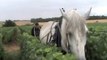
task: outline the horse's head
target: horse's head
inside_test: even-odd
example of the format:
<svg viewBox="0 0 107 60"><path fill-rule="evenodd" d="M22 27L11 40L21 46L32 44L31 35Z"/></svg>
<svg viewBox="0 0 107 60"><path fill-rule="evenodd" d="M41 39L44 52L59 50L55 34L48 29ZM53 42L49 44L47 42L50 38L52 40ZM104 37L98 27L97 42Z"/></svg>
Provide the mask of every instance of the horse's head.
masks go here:
<svg viewBox="0 0 107 60"><path fill-rule="evenodd" d="M90 13L91 9L90 8L90 12L89 10L86 17L86 14L84 17L79 15L76 11L77 10L73 10L69 12L66 13L62 11L64 10L61 10L61 11L63 18L61 30L62 42L61 40L62 48L67 52L69 52L69 47L70 49L70 50L73 54L74 52L74 54L77 58L79 60L86 60L85 55L84 46L85 48L86 40L86 34L88 30L88 28L87 28L85 23L85 19L87 19Z"/></svg>

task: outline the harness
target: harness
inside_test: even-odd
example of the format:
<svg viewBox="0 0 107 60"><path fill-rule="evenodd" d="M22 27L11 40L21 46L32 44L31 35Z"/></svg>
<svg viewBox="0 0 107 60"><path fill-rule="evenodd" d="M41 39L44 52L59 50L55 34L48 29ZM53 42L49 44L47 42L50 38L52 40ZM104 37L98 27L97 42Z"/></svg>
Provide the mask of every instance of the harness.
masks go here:
<svg viewBox="0 0 107 60"><path fill-rule="evenodd" d="M44 38L47 37L47 40L46 43L48 43L48 44L55 41L51 39L54 37L52 33L52 27L54 25L55 21L52 24L51 26L50 32L48 32L48 34L46 34L42 39ZM59 23L55 26L54 29L55 27L58 27L59 30L59 33L61 33L61 27L59 26ZM56 30L56 29L55 29ZM56 32L56 31L55 32Z"/></svg>
<svg viewBox="0 0 107 60"><path fill-rule="evenodd" d="M52 33L52 26L53 26L55 22L53 22L51 26L51 29L47 36L47 39L46 44L47 42L48 44L50 43L53 36ZM51 33L50 38L49 37L49 33L50 35ZM50 42L48 43L48 42L49 39L49 41Z"/></svg>
<svg viewBox="0 0 107 60"><path fill-rule="evenodd" d="M47 39L46 42L47 44L56 43L57 47L61 47L61 24L62 24L62 21L58 21L59 23L54 27L55 28L55 33L54 34L52 34L52 27L54 25L55 22L53 22L51 26L50 32L48 32L48 34L46 34L42 39L44 38L47 37ZM70 52L70 45L69 45L69 42L67 43L67 49L68 49L68 51ZM56 29L55 27L57 27ZM52 38L54 39L52 40ZM69 40L67 39L67 41ZM59 35L60 35L60 38ZM57 33L55 34L55 33ZM59 34L58 34L59 33ZM68 37L68 36L67 36Z"/></svg>
<svg viewBox="0 0 107 60"><path fill-rule="evenodd" d="M51 29L49 33L45 35L42 39L46 37L47 35L47 39L46 43L48 43L48 39L50 43L53 36L52 33L52 26L53 26L55 22L53 22L51 26ZM51 34L50 37L49 39L49 34Z"/></svg>

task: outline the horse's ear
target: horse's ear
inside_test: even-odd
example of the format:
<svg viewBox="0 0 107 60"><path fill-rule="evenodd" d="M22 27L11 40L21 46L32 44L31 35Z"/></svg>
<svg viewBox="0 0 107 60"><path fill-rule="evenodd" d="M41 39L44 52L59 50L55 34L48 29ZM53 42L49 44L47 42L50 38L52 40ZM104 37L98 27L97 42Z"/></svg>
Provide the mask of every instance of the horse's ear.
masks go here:
<svg viewBox="0 0 107 60"><path fill-rule="evenodd" d="M86 12L83 17L86 19L88 19L92 9L92 6L89 10L89 11Z"/></svg>
<svg viewBox="0 0 107 60"><path fill-rule="evenodd" d="M68 19L68 18L66 14L64 9L62 9L64 8L60 9L60 11L62 15L62 17L66 19L67 21Z"/></svg>
<svg viewBox="0 0 107 60"><path fill-rule="evenodd" d="M62 7L62 9L60 9L60 11L63 17L65 15L65 11Z"/></svg>

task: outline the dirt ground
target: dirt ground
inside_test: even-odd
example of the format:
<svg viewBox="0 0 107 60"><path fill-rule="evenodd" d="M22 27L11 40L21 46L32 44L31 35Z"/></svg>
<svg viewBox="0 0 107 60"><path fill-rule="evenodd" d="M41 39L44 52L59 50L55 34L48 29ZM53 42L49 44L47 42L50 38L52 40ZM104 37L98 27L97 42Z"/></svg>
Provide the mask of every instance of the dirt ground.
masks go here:
<svg viewBox="0 0 107 60"><path fill-rule="evenodd" d="M107 19L101 19L97 20L88 20L85 22L90 23L107 23Z"/></svg>
<svg viewBox="0 0 107 60"><path fill-rule="evenodd" d="M99 19L97 20L87 20L86 23L107 23L107 19ZM15 23L19 26L25 25L29 25L34 24L30 22L30 20L26 21L15 21ZM39 22L39 23L41 26L45 24L47 22Z"/></svg>
<svg viewBox="0 0 107 60"><path fill-rule="evenodd" d="M2 45L4 46L4 51L9 52L14 52L20 50L20 46L16 43L10 43Z"/></svg>
<svg viewBox="0 0 107 60"><path fill-rule="evenodd" d="M14 43L9 43L7 44L3 44L4 51L4 55L3 60L20 60L21 56L21 52L20 47L18 44Z"/></svg>
<svg viewBox="0 0 107 60"><path fill-rule="evenodd" d="M29 25L33 24L29 21L31 20L21 20L19 21L15 21L16 25L20 26L25 25Z"/></svg>

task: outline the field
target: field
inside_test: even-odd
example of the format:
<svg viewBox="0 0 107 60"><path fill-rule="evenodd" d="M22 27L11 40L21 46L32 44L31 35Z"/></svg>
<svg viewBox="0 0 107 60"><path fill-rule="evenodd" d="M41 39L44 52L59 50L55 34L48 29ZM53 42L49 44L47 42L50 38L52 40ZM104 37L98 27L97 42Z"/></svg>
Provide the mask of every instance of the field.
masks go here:
<svg viewBox="0 0 107 60"><path fill-rule="evenodd" d="M107 23L107 19L99 19L97 20L87 20L87 23Z"/></svg>
<svg viewBox="0 0 107 60"><path fill-rule="evenodd" d="M0 41L2 41L2 43L0 43L0 59L3 58L5 59L3 60L36 60L34 59L39 60L75 60L75 58L73 54L67 54L63 55L60 50L60 49L55 46L41 44L39 40L35 37L31 36L31 30L32 26L31 26L32 24L30 23L31 25L30 26L26 26L26 24L29 24L29 22L27 23L28 22L24 23L24 21L22 24L18 23L16 24L20 26L18 26L14 27L1 27L0 34ZM107 21L105 20L97 20L99 21L93 20L95 21L89 20L91 21L87 21L87 25L89 29L90 32L88 33L87 37L86 54L87 60L106 60L107 58L107 46L106 48L107 44ZM44 25L46 23L40 23L40 25ZM20 25L24 25L25 26L22 26Z"/></svg>
<svg viewBox="0 0 107 60"><path fill-rule="evenodd" d="M107 23L107 19L100 19L96 20L88 20L85 22L90 23ZM28 20L26 21L22 21L18 20L20 21L15 21L15 23L19 26L24 25L28 25L26 24L31 25L33 24ZM42 25L46 23L47 22L41 22L40 25Z"/></svg>
<svg viewBox="0 0 107 60"><path fill-rule="evenodd" d="M33 24L29 21L31 20L23 20L21 21L20 19L19 21L15 21L16 25L20 26L24 25L28 25L26 24L30 25Z"/></svg>

